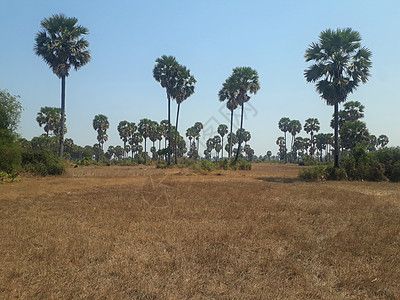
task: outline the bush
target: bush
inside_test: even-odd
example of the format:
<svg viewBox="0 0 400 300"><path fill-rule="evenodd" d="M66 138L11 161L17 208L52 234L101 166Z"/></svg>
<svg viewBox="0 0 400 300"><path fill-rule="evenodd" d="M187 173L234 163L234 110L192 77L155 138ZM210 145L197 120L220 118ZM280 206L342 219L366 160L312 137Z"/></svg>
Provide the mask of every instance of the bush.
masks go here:
<svg viewBox="0 0 400 300"><path fill-rule="evenodd" d="M328 180L339 180L339 181L343 180L347 180L348 178L346 171L343 167L335 168L333 164L330 164L325 167L325 178Z"/></svg>
<svg viewBox="0 0 400 300"><path fill-rule="evenodd" d="M9 178L13 180L18 174L21 170L21 157L22 149L19 144L15 140L15 135L10 132L11 131L5 130L0 130L0 170L6 173Z"/></svg>
<svg viewBox="0 0 400 300"><path fill-rule="evenodd" d="M45 176L50 175L62 175L65 171L65 166L62 160L57 156L48 150L43 150L37 151L31 150L27 150L22 153L22 166L25 171L32 174L37 175Z"/></svg>
<svg viewBox="0 0 400 300"><path fill-rule="evenodd" d="M376 160L383 165L384 169L384 173L387 178L391 181L398 182L400 181L400 147L393 147L389 148L384 148L379 150L375 152L374 153Z"/></svg>
<svg viewBox="0 0 400 300"><path fill-rule="evenodd" d="M252 167L251 163L247 161L242 158L239 158L237 161L233 160L231 160L229 164L229 168L233 170L251 170L252 168Z"/></svg>
<svg viewBox="0 0 400 300"><path fill-rule="evenodd" d="M156 164L156 168L165 169L169 166L168 165L166 161L160 161Z"/></svg>
<svg viewBox="0 0 400 300"><path fill-rule="evenodd" d="M302 170L299 174L299 177L305 180L316 181L326 180L326 166L318 165Z"/></svg>

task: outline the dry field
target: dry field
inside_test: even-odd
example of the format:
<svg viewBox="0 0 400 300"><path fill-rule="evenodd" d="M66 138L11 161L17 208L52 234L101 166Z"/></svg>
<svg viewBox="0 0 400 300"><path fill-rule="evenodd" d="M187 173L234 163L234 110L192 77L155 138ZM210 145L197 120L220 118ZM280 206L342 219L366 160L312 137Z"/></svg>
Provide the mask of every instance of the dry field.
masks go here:
<svg viewBox="0 0 400 300"><path fill-rule="evenodd" d="M0 184L0 298L47 299L326 299L400 299L400 184L360 182L303 182L296 178L300 167L269 164L255 164L252 171L216 171L204 176L185 169L158 170L151 167L93 167L71 168L65 176L41 178L23 178L17 182Z"/></svg>

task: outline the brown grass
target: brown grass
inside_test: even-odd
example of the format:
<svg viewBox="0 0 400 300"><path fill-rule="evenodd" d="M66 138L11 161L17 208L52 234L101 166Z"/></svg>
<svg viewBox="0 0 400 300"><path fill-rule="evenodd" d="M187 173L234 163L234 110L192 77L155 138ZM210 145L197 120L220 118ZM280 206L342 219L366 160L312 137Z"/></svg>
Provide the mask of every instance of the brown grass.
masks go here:
<svg viewBox="0 0 400 300"><path fill-rule="evenodd" d="M204 176L184 169L159 170L149 167L86 167L68 170L67 175L60 177L24 178L17 182L0 184L0 298L53 299L101 298L126 299L400 299L400 185L391 183L349 182L301 182L296 177L300 167L269 164L255 164L252 171L216 171Z"/></svg>

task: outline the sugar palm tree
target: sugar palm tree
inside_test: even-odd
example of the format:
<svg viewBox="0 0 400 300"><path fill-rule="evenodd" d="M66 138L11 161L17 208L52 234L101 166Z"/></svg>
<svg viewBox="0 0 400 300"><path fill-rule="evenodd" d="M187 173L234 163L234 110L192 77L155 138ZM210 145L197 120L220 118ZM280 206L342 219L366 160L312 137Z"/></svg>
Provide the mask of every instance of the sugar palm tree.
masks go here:
<svg viewBox="0 0 400 300"><path fill-rule="evenodd" d="M177 86L178 82L179 68L179 64L173 56L168 56L164 55L160 58L156 59L156 64L153 70L153 76L157 82L160 82L161 86L166 89L167 98L168 102L168 128L167 132L168 140L168 160L167 158L168 165L170 165L171 151L171 128L170 107L171 99L173 99L173 91Z"/></svg>
<svg viewBox="0 0 400 300"><path fill-rule="evenodd" d="M310 153L311 157L314 153L315 144L314 139L314 133L317 133L320 129L320 124L317 118L309 118L305 120L304 129L304 131L308 134L310 134L311 148Z"/></svg>
<svg viewBox="0 0 400 300"><path fill-rule="evenodd" d="M147 155L147 138L149 137L150 133L150 128L152 124L151 123L152 121L146 118L142 119L141 119L138 125L138 130L144 140L144 149L145 155ZM145 157L145 163L146 161L146 156Z"/></svg>
<svg viewBox="0 0 400 300"><path fill-rule="evenodd" d="M287 141L286 134L289 130L289 127L290 119L286 117L283 117L279 120L278 125L279 129L283 132L284 132L284 143L285 143L284 147L279 146L283 149L280 150L284 150L284 154L285 164L287 161Z"/></svg>
<svg viewBox="0 0 400 300"><path fill-rule="evenodd" d="M223 101L227 100L227 104L226 105L231 114L230 119L230 137L232 137L233 131L233 124L234 110L238 107L237 98L238 92L229 77L223 84L221 89L218 94L219 101L223 102ZM232 140L229 140L229 143L228 158L231 158L232 152L232 144L233 146Z"/></svg>
<svg viewBox="0 0 400 300"><path fill-rule="evenodd" d="M43 124L44 131L46 132L47 137L49 136L49 132L52 131L55 133L61 131L57 128L60 126L61 114L61 110L60 108L52 107L44 106L46 107L41 107L40 112L38 112L36 120L41 128ZM65 120L65 116L64 114L64 118Z"/></svg>
<svg viewBox="0 0 400 300"><path fill-rule="evenodd" d="M127 142L129 138L130 137L131 137L134 131L134 128L132 127L132 123L129 122L125 120L126 121L121 121L118 125L117 129L119 133L120 138L123 140L123 147L125 150ZM124 154L123 156L125 156L125 151Z"/></svg>
<svg viewBox="0 0 400 300"><path fill-rule="evenodd" d="M103 146L104 144L108 139L107 130L109 127L109 123L108 119L105 115L99 114L100 115L96 115L93 120L93 127L95 131L97 131L98 134L97 139L102 150L103 150Z"/></svg>
<svg viewBox="0 0 400 300"><path fill-rule="evenodd" d="M316 83L316 90L325 101L330 105L334 106L335 126L334 130L335 150L335 158L334 163L335 167L339 167L338 117L338 107L339 103L345 102L349 93L353 93L360 83L366 83L370 74L369 70L372 64L370 58L372 54L370 50L360 45L361 37L358 31L354 31L350 28L333 30L329 29L321 32L318 43L312 43L306 51L305 56L306 62L314 62L304 73L307 82Z"/></svg>
<svg viewBox="0 0 400 300"><path fill-rule="evenodd" d="M385 135L383 134L379 136L377 141L379 146L382 148L384 148L389 142L389 138Z"/></svg>
<svg viewBox="0 0 400 300"><path fill-rule="evenodd" d="M34 51L36 55L41 56L46 63L61 80L61 113L60 128L64 128L65 120L65 84L66 79L69 75L70 68L72 67L76 70L87 64L90 60L89 43L83 37L89 33L87 28L77 25L78 19L74 18L69 18L62 14L56 14L49 18L46 18L41 21L42 30L37 33L35 39ZM64 131L60 130L60 139L59 156L63 157Z"/></svg>
<svg viewBox="0 0 400 300"><path fill-rule="evenodd" d="M220 134L221 138L222 155L221 155L223 159L223 140L224 136L228 133L228 129L227 125L223 124L220 124L218 127L217 132Z"/></svg>
<svg viewBox="0 0 400 300"><path fill-rule="evenodd" d="M302 126L299 120L291 120L289 124L289 132L290 132L292 136L291 145L291 152L293 156L294 146L294 142L297 134L301 131L302 127ZM292 156L292 160L294 159Z"/></svg>
<svg viewBox="0 0 400 300"><path fill-rule="evenodd" d="M195 131L195 136L194 136L197 142L197 151L199 151L199 143L200 138L201 134L200 136L201 129L202 131L204 127L202 123L200 122L196 122L193 127Z"/></svg>

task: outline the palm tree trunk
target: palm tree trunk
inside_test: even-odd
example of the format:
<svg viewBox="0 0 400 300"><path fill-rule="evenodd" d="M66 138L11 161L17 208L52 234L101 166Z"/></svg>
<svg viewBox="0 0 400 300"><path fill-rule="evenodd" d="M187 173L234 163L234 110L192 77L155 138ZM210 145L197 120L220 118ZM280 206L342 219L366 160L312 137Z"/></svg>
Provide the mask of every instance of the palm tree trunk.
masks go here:
<svg viewBox="0 0 400 300"><path fill-rule="evenodd" d="M174 150L175 160L175 164L177 164L178 163L177 158L177 144L178 128L178 123L180 108L180 103L178 103L177 112L176 123L176 127L175 144Z"/></svg>
<svg viewBox="0 0 400 300"><path fill-rule="evenodd" d="M237 159L238 159L241 148L241 136L242 134L239 135L238 145L238 149L236 154L235 161L237 161ZM243 125L243 118L244 106L244 102L242 103L241 116L241 121L240 132L242 131Z"/></svg>
<svg viewBox="0 0 400 300"><path fill-rule="evenodd" d="M61 114L60 127L61 125L60 132L60 138L59 155L61 159L63 157L64 139L64 127L65 107L65 75L63 75L61 79L62 83L61 81Z"/></svg>
<svg viewBox="0 0 400 300"><path fill-rule="evenodd" d="M230 140L229 153L228 157L229 156L228 158L230 159L232 154L232 138L233 122L233 108L231 111L231 116L230 131Z"/></svg>
<svg viewBox="0 0 400 300"><path fill-rule="evenodd" d="M170 96L167 90L168 107L168 141L168 149L167 164L170 165L171 163L171 149L170 145L171 137L171 130L170 113Z"/></svg>
<svg viewBox="0 0 400 300"><path fill-rule="evenodd" d="M124 139L124 145L123 158L125 157L126 141Z"/></svg>
<svg viewBox="0 0 400 300"><path fill-rule="evenodd" d="M335 121L334 136L335 141L334 158L334 167L337 168L339 167L339 152L338 133L338 103L336 102L334 106L334 117Z"/></svg>
<svg viewBox="0 0 400 300"><path fill-rule="evenodd" d="M285 158L285 165L287 162L287 144L286 131L284 131L285 146L284 152Z"/></svg>
<svg viewBox="0 0 400 300"><path fill-rule="evenodd" d="M147 138L144 138L144 147L145 145L144 150L144 155L145 165L147 161L147 152L146 147L147 149L146 145L147 147L146 143L147 144L146 142Z"/></svg>
<svg viewBox="0 0 400 300"><path fill-rule="evenodd" d="M223 155L224 150L223 145L223 136L221 136L222 152L221 156L222 156L221 158L223 159Z"/></svg>

